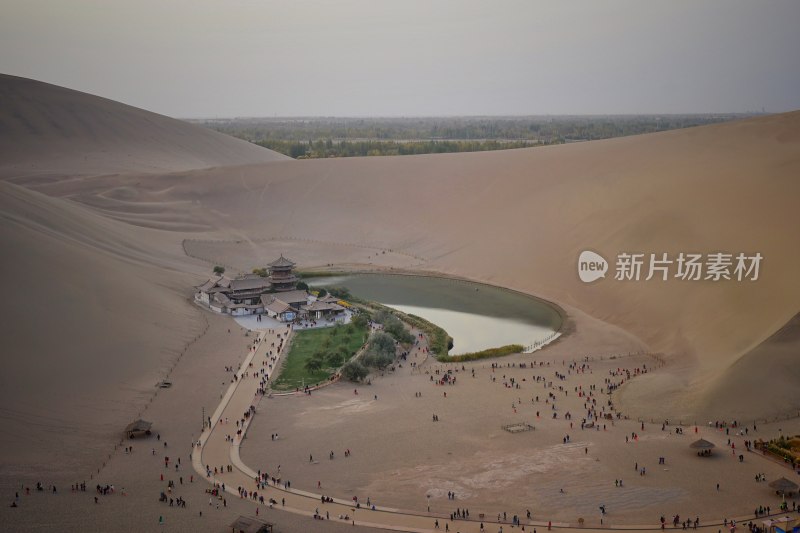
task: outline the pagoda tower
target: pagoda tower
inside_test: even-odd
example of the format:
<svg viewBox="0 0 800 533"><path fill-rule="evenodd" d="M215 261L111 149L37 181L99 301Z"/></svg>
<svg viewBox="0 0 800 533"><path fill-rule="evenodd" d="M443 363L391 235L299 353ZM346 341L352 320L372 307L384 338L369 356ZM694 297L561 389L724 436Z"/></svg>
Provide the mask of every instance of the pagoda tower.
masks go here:
<svg viewBox="0 0 800 533"><path fill-rule="evenodd" d="M274 291L286 291L294 289L299 279L292 273L295 263L285 258L281 255L280 258L268 264L269 270L269 280Z"/></svg>

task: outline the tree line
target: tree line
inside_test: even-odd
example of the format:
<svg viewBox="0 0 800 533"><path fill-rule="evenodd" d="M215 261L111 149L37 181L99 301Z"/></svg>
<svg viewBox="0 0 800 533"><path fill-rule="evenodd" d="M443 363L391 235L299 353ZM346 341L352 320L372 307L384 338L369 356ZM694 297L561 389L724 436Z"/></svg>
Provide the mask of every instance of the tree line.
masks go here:
<svg viewBox="0 0 800 533"><path fill-rule="evenodd" d="M312 118L248 118L201 120L192 121L216 130L254 142L270 141L294 141L306 143L318 141L420 141L476 141L491 140L532 141L544 143L562 142L566 140L592 140L668 130L722 122L753 115L752 114L723 114L614 115L489 117L417 117L371 118L324 117Z"/></svg>
<svg viewBox="0 0 800 533"><path fill-rule="evenodd" d="M533 143L529 141L498 141L494 140L474 141L413 141L405 142L372 140L368 141L334 141L330 139L304 142L269 139L255 142L259 145L296 159L306 159L340 157L388 156L485 151L528 147L547 143Z"/></svg>

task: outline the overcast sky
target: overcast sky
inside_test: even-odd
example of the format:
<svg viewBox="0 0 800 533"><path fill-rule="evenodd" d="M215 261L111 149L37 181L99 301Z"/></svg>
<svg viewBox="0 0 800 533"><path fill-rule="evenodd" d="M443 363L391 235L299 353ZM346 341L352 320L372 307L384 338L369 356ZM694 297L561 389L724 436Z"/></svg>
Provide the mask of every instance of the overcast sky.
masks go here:
<svg viewBox="0 0 800 533"><path fill-rule="evenodd" d="M784 111L800 108L800 1L668 0L571 1L369 0L305 1L227 0L0 0L0 72L29 77L84 91L175 117L469 115L582 114Z"/></svg>

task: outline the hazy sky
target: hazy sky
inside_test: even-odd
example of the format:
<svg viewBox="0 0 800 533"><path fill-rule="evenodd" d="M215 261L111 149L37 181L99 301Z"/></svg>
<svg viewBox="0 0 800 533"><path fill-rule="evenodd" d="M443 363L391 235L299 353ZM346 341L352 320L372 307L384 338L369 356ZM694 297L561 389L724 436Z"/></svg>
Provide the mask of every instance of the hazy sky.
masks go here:
<svg viewBox="0 0 800 533"><path fill-rule="evenodd" d="M800 108L800 1L668 0L592 1L344 0L331 1L197 0L0 0L0 72L29 77L81 90L168 115L182 117L325 115L428 115L569 114L785 111Z"/></svg>

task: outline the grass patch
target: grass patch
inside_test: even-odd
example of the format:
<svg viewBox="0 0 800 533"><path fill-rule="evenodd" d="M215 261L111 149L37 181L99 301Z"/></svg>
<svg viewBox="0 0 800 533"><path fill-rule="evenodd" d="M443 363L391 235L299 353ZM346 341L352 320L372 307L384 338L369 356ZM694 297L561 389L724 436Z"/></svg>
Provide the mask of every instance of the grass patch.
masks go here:
<svg viewBox="0 0 800 533"><path fill-rule="evenodd" d="M305 385L313 385L326 381L365 344L368 329L351 323L345 326L337 326L325 328L295 331L290 347L279 376L273 384L273 389L279 391L286 391L301 388ZM320 360L320 368L309 368L309 361L313 359Z"/></svg>
<svg viewBox="0 0 800 533"><path fill-rule="evenodd" d="M350 303L358 305L363 310L367 312L370 316L381 311L389 313L397 317L402 321L424 332L428 339L429 352L437 359L441 356L447 356L449 350L452 346L452 339L443 328L419 316L412 314L407 314L376 302L363 299L351 294L346 287L328 287L330 293L346 299ZM342 275L344 273L324 273L309 272L309 277Z"/></svg>
<svg viewBox="0 0 800 533"><path fill-rule="evenodd" d="M494 358L512 354L521 353L524 349L523 345L515 344L511 344L500 347L487 349L485 350L458 355L450 356L446 355L442 356L437 356L437 360L441 362L462 362L490 358Z"/></svg>

